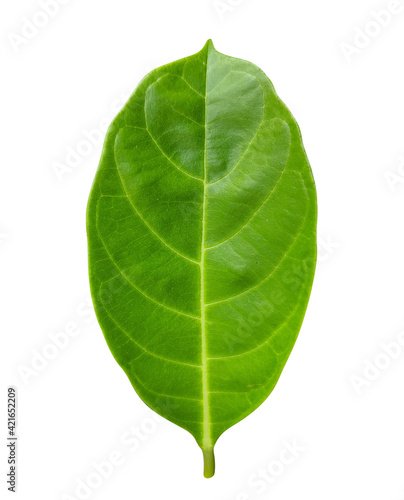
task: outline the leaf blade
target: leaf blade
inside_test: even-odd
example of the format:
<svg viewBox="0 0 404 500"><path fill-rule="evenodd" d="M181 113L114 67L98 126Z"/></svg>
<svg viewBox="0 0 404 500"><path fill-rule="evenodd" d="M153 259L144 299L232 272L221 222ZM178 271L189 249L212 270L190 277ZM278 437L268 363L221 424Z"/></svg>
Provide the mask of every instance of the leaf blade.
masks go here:
<svg viewBox="0 0 404 500"><path fill-rule="evenodd" d="M204 452L207 478L214 473L213 447L220 434L250 413L264 401L276 384L296 339L309 298L315 267L316 196L314 183L297 124L277 95L267 77L253 64L219 54L209 41L201 52L153 71L144 79L109 129L88 205L89 268L91 289L97 315L110 349L142 399L161 415L191 432Z"/></svg>

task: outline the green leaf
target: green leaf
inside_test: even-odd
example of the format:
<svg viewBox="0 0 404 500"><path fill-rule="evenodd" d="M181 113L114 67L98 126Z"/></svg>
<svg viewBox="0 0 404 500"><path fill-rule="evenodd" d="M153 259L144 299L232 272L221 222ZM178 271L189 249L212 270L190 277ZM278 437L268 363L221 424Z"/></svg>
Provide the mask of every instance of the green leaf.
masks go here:
<svg viewBox="0 0 404 500"><path fill-rule="evenodd" d="M145 77L108 130L100 163L89 199L87 219L91 291L98 319L110 349L142 400L159 414L190 432L203 451L206 478L214 474L213 447L220 435L259 406L274 388L294 344L303 320L313 280L316 256L316 195L314 182L297 123L277 95L265 74L251 63L223 55L209 41L199 53L154 70Z"/></svg>

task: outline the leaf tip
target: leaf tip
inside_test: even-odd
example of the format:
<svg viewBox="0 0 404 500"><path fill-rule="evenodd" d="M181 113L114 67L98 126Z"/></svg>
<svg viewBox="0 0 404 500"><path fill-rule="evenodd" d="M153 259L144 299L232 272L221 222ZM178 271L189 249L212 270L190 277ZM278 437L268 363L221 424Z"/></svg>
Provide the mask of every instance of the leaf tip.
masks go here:
<svg viewBox="0 0 404 500"><path fill-rule="evenodd" d="M213 50L211 49L215 50L215 47L214 47L212 39L208 39L206 43L205 44L205 45L202 50Z"/></svg>

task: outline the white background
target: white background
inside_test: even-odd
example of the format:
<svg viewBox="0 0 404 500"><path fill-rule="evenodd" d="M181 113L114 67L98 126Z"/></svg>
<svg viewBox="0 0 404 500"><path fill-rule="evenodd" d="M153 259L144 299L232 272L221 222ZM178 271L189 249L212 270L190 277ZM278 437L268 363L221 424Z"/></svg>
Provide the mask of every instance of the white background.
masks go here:
<svg viewBox="0 0 404 500"><path fill-rule="evenodd" d="M82 498L131 500L135 499L290 500L296 498L394 500L404 499L404 347L397 348L396 360L386 354L381 344L393 342L404 329L404 93L404 1L394 3L396 12L384 26L372 24L372 12L388 8L389 0L243 0L152 0L146 1L66 0L48 21L38 0L1 2L1 178L0 182L1 350L1 491L6 492L6 386L16 385L19 396L18 496L25 500L45 500ZM274 392L258 410L220 437L216 447L216 476L208 481L202 477L202 454L190 434L165 420L154 423L152 411L143 404L110 353L89 305L85 219L86 203L102 147L100 138L76 159L76 166L58 177L56 165L66 164L68 152L85 148L86 133L108 123L143 76L153 68L199 51L209 37L220 52L253 61L267 73L278 93L298 120L317 184L319 203L319 262L310 303L299 339ZM79 330L58 349L49 336L70 328L73 322ZM112 458L119 458L106 478L95 475L94 465ZM297 444L300 451L285 465L276 461L285 456L285 442ZM26 19L44 25L21 41ZM269 481L253 487L250 478L267 469ZM76 492L79 483L89 481L91 489ZM371 39L358 35L358 29L371 32ZM130 431L140 436L127 443ZM369 368L371 362L384 368Z"/></svg>

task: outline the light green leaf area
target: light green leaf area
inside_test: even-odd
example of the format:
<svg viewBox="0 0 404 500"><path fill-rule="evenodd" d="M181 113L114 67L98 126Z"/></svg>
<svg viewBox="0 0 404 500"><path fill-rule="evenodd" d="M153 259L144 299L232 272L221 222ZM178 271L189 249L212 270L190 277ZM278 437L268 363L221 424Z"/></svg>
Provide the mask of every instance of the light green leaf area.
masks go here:
<svg viewBox="0 0 404 500"><path fill-rule="evenodd" d="M154 70L145 77L108 130L100 163L90 196L87 215L90 285L97 316L110 349L142 400L159 414L190 432L204 452L206 477L214 473L213 446L223 432L256 409L273 390L294 344L303 320L313 280L316 256L316 195L314 182L297 123L277 95L265 74L252 63L220 54L209 41L199 53Z"/></svg>

